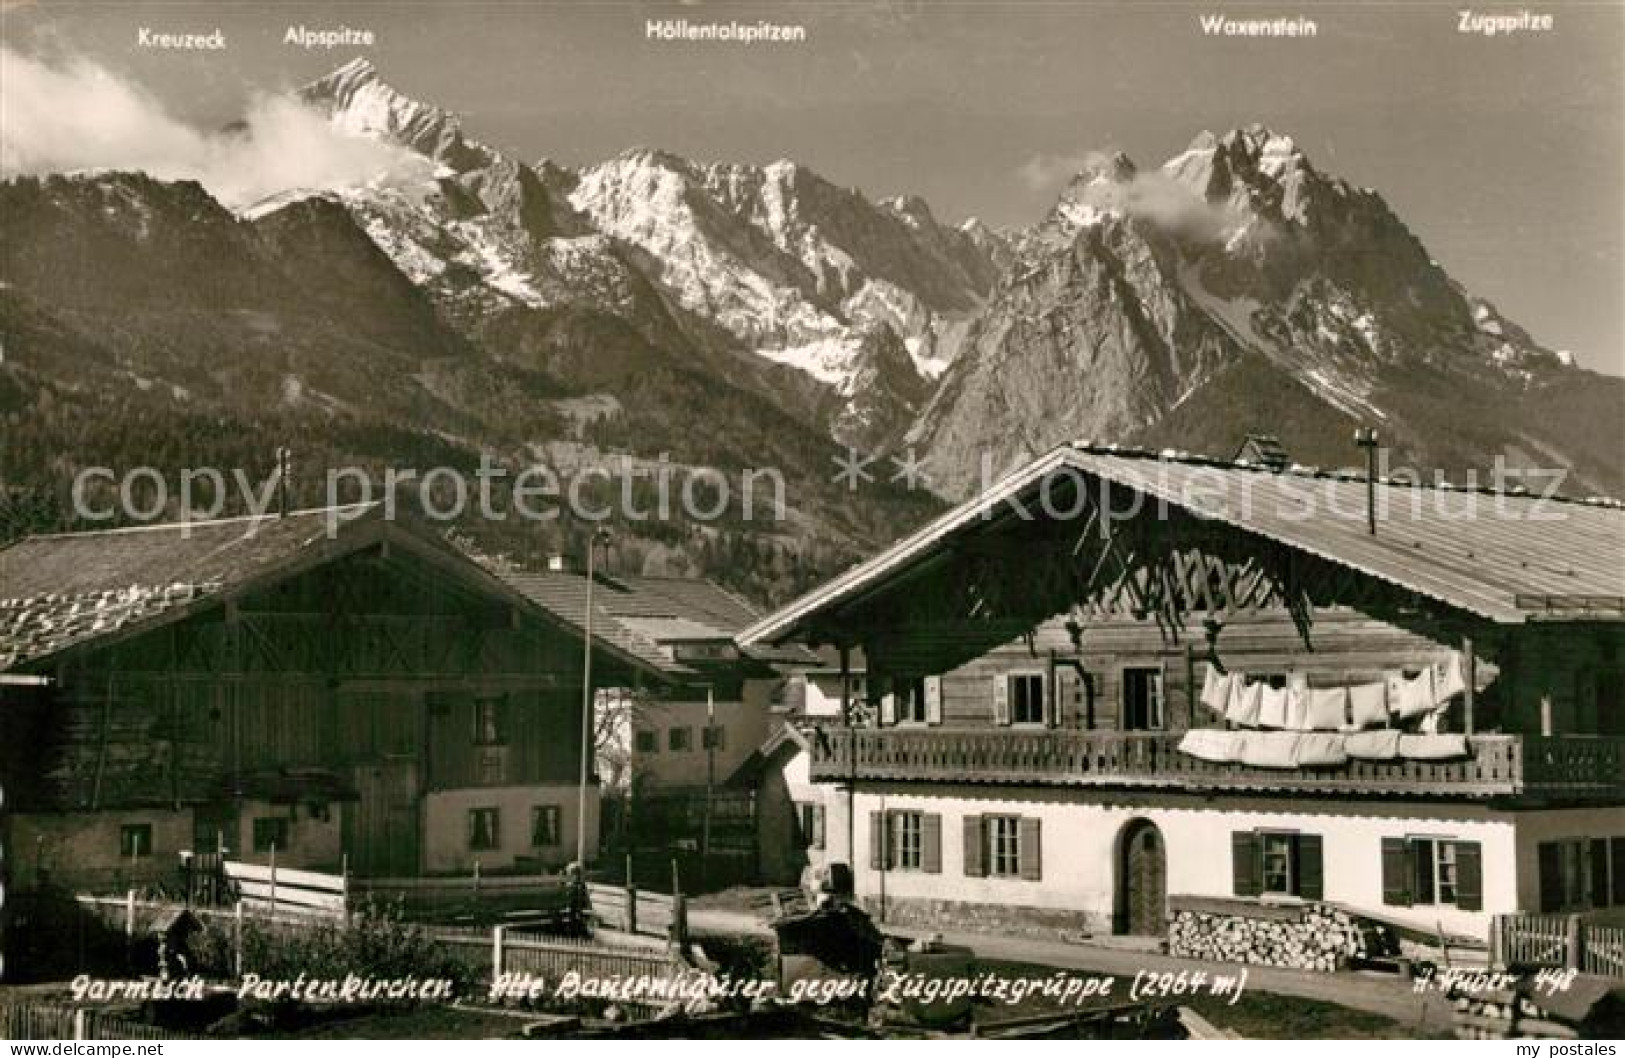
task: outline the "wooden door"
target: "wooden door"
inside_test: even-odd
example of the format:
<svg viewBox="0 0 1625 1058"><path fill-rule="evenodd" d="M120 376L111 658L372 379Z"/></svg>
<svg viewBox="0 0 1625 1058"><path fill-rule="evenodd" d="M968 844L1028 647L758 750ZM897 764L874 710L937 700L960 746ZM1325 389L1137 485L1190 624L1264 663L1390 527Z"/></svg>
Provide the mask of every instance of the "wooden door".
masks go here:
<svg viewBox="0 0 1625 1058"><path fill-rule="evenodd" d="M1154 824L1144 821L1130 823L1122 844L1122 862L1119 874L1120 893L1118 901L1121 933L1139 936L1160 936L1166 931L1166 857L1161 833Z"/></svg>
<svg viewBox="0 0 1625 1058"><path fill-rule="evenodd" d="M420 867L419 787L417 761L413 758L385 758L355 766L354 773L359 802L346 806L344 843L352 871L357 875L376 877L401 877L418 875Z"/></svg>

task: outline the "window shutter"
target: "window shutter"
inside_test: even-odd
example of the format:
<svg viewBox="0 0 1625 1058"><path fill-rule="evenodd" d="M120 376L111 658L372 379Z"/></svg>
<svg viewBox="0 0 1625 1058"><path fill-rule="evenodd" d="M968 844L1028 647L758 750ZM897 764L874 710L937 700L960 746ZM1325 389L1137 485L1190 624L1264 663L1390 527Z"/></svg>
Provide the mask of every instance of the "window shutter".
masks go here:
<svg viewBox="0 0 1625 1058"><path fill-rule="evenodd" d="M1612 884L1612 903L1617 906L1625 906L1625 837L1616 837L1611 840Z"/></svg>
<svg viewBox="0 0 1625 1058"><path fill-rule="evenodd" d="M1609 906L1609 860L1608 843L1606 839L1593 839L1590 844L1591 906L1596 909Z"/></svg>
<svg viewBox="0 0 1625 1058"><path fill-rule="evenodd" d="M1001 726L1008 726L1011 722L1010 697L1010 683L1009 678L1004 672L992 676L993 690L994 723Z"/></svg>
<svg viewBox="0 0 1625 1058"><path fill-rule="evenodd" d="M1436 902L1437 896L1434 886L1434 847L1431 841L1409 842L1409 848L1414 868L1412 888L1412 901L1417 904L1430 905Z"/></svg>
<svg viewBox="0 0 1625 1058"><path fill-rule="evenodd" d="M1298 895L1306 900L1322 900L1324 895L1323 840L1320 834L1302 834L1297 837L1296 846L1299 889Z"/></svg>
<svg viewBox="0 0 1625 1058"><path fill-rule="evenodd" d="M1053 693L1046 702L1046 722L1048 727L1055 728L1064 726L1074 701L1077 676L1076 671L1064 665L1059 665L1052 668L1053 676Z"/></svg>
<svg viewBox="0 0 1625 1058"><path fill-rule="evenodd" d="M986 872L984 849L984 824L983 817L979 815L968 815L963 818L963 846L964 874L969 877L984 877Z"/></svg>
<svg viewBox="0 0 1625 1058"><path fill-rule="evenodd" d="M1480 842L1455 842L1457 877L1456 905L1458 909L1477 911L1483 908L1482 854Z"/></svg>
<svg viewBox="0 0 1625 1058"><path fill-rule="evenodd" d="M1250 831L1234 831L1232 837L1233 893L1239 897L1259 896L1262 891L1262 866L1261 843L1258 833Z"/></svg>
<svg viewBox="0 0 1625 1058"><path fill-rule="evenodd" d="M1041 880L1042 874L1041 831L1039 818L1021 817L1018 824L1019 860L1019 872L1023 879L1033 881Z"/></svg>
<svg viewBox="0 0 1625 1058"><path fill-rule="evenodd" d="M1412 876L1410 845L1404 838L1385 837L1381 841L1381 857L1383 904L1393 906L1409 906L1413 903L1411 890Z"/></svg>
<svg viewBox="0 0 1625 1058"><path fill-rule="evenodd" d="M939 814L928 813L922 816L921 831L922 846L921 865L924 873L940 874L942 870L942 820Z"/></svg>
<svg viewBox="0 0 1625 1058"><path fill-rule="evenodd" d="M884 812L875 811L870 813L870 868L878 871L887 869L887 822Z"/></svg>
<svg viewBox="0 0 1625 1058"><path fill-rule="evenodd" d="M942 723L942 678L938 676L926 676L924 680L925 709L926 723L932 725L938 725Z"/></svg>
<svg viewBox="0 0 1625 1058"><path fill-rule="evenodd" d="M1540 904L1540 911L1545 912L1559 911L1562 907L1564 902L1564 885L1560 844L1553 842L1545 842L1538 845L1538 869Z"/></svg>
<svg viewBox="0 0 1625 1058"><path fill-rule="evenodd" d="M886 693L881 697L879 710L880 722L881 726L890 726L897 723L897 705L895 693Z"/></svg>

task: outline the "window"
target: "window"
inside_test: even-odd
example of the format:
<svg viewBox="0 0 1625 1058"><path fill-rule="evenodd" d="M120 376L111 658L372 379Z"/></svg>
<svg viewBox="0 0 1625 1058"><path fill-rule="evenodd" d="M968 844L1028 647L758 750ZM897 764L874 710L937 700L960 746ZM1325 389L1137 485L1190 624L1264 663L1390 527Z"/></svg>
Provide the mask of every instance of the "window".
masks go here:
<svg viewBox="0 0 1625 1058"><path fill-rule="evenodd" d="M505 734L503 724L506 700L505 696L480 697L474 700L474 724L473 743L479 746L496 746L505 744Z"/></svg>
<svg viewBox="0 0 1625 1058"><path fill-rule="evenodd" d="M650 754L658 753L659 745L658 731L640 730L635 733L634 750L639 753Z"/></svg>
<svg viewBox="0 0 1625 1058"><path fill-rule="evenodd" d="M533 847L552 847L562 845L561 826L561 811L558 805L540 805L532 808L531 833L531 843Z"/></svg>
<svg viewBox="0 0 1625 1058"><path fill-rule="evenodd" d="M725 739L724 728L715 724L702 729L702 743L704 749L725 749Z"/></svg>
<svg viewBox="0 0 1625 1058"><path fill-rule="evenodd" d="M925 678L907 678L897 681L894 692L895 698L896 722L902 724L924 724L928 722L925 685Z"/></svg>
<svg viewBox="0 0 1625 1058"><path fill-rule="evenodd" d="M896 812L890 816L891 844L891 866L896 869L919 870L923 865L923 814L916 812Z"/></svg>
<svg viewBox="0 0 1625 1058"><path fill-rule="evenodd" d="M253 847L255 852L267 852L273 848L286 849L288 845L289 822L283 815L272 817L258 817L253 820Z"/></svg>
<svg viewBox="0 0 1625 1058"><path fill-rule="evenodd" d="M987 818L989 863L989 874L1001 877L1016 877L1020 875L1020 821L1018 817L996 816Z"/></svg>
<svg viewBox="0 0 1625 1058"><path fill-rule="evenodd" d="M496 849L500 847L500 825L499 812L496 807L477 807L469 810L469 848L475 851Z"/></svg>
<svg viewBox="0 0 1625 1058"><path fill-rule="evenodd" d="M1482 868L1480 843L1425 835L1381 839L1383 902L1389 905L1453 906L1463 910L1482 910Z"/></svg>
<svg viewBox="0 0 1625 1058"><path fill-rule="evenodd" d="M1041 852L1041 821L1035 817L967 815L963 817L963 866L966 877L994 877L1032 881L1042 881ZM928 871L931 857L931 826L927 827L927 842Z"/></svg>
<svg viewBox="0 0 1625 1058"><path fill-rule="evenodd" d="M477 749L476 767L479 783L485 785L499 785L505 782L507 757L505 748L493 746Z"/></svg>
<svg viewBox="0 0 1625 1058"><path fill-rule="evenodd" d="M825 817L823 804L810 802L797 803L799 831L802 843L808 848L823 849L825 844Z"/></svg>
<svg viewBox="0 0 1625 1058"><path fill-rule="evenodd" d="M1296 864L1296 835L1265 832L1262 836L1262 892L1269 894L1298 895Z"/></svg>
<svg viewBox="0 0 1625 1058"><path fill-rule="evenodd" d="M1625 838L1606 839L1575 838L1542 843L1538 847L1538 870L1541 911L1577 911L1607 907L1625 893L1617 872L1625 868Z"/></svg>
<svg viewBox="0 0 1625 1058"><path fill-rule="evenodd" d="M685 752L690 750L692 745L692 730L687 727L676 727L668 730L668 749L673 752Z"/></svg>
<svg viewBox="0 0 1625 1058"><path fill-rule="evenodd" d="M1427 838L1412 839L1413 865L1415 876L1413 892L1415 903L1453 906L1457 903L1458 871L1456 844L1452 841Z"/></svg>
<svg viewBox="0 0 1625 1058"><path fill-rule="evenodd" d="M1236 896L1293 896L1308 900L1323 899L1322 836L1285 831L1236 831L1232 835L1233 890Z"/></svg>
<svg viewBox="0 0 1625 1058"><path fill-rule="evenodd" d="M1010 683L1011 722L1015 724L1025 724L1042 725L1045 721L1044 694L1044 675L1036 673L1011 675Z"/></svg>
<svg viewBox="0 0 1625 1058"><path fill-rule="evenodd" d="M125 860L151 856L153 852L153 832L151 823L123 824L120 829L120 856Z"/></svg>
<svg viewBox="0 0 1625 1058"><path fill-rule="evenodd" d="M1123 671L1122 691L1123 695L1123 725L1125 729L1140 731L1159 730L1164 727L1163 706L1163 674L1161 668L1128 668Z"/></svg>

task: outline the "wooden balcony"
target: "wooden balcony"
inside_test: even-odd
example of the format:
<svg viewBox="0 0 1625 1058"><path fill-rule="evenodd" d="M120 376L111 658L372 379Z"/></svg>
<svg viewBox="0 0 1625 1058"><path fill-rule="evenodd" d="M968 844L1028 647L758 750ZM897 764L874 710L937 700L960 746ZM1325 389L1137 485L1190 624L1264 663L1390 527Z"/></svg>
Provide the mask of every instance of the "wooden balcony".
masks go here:
<svg viewBox="0 0 1625 1058"><path fill-rule="evenodd" d="M1177 751L1180 734L1055 731L1025 733L1000 731L846 730L831 728L813 740L812 778L820 781L873 780L1143 788L1337 793L1360 796L1543 797L1592 801L1625 800L1625 737L1486 735L1469 738L1469 757L1448 761L1352 761L1340 766L1279 769L1203 761Z"/></svg>

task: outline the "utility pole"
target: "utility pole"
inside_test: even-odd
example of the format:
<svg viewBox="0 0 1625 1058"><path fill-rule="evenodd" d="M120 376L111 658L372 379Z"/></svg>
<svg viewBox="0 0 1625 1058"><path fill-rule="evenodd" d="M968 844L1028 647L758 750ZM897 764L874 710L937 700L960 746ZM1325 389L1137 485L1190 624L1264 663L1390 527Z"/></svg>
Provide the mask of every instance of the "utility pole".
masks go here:
<svg viewBox="0 0 1625 1058"><path fill-rule="evenodd" d="M840 647L841 686L842 700L842 722L844 730L846 751L849 756L849 771L847 791L847 864L855 877L856 871L855 840L855 793L857 774L851 688L850 647L844 643Z"/></svg>
<svg viewBox="0 0 1625 1058"><path fill-rule="evenodd" d="M705 739L707 759L707 774L701 845L701 885L709 885L709 859L711 848L711 836L715 774L716 735L715 718L714 683L707 683Z"/></svg>
<svg viewBox="0 0 1625 1058"><path fill-rule="evenodd" d="M584 872L585 868L588 770L594 747L592 735L594 716L594 698L592 680L594 558L598 543L608 544L610 538L607 530L599 526L590 534L587 544L586 594L584 628L581 752L578 797L577 852L576 861Z"/></svg>

